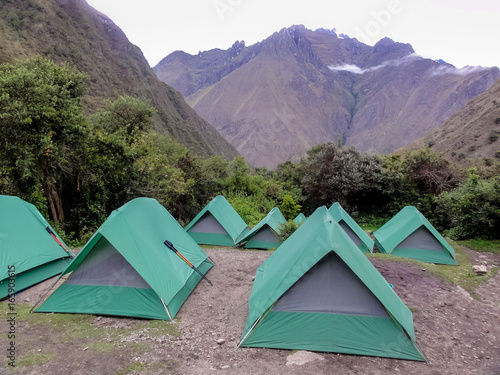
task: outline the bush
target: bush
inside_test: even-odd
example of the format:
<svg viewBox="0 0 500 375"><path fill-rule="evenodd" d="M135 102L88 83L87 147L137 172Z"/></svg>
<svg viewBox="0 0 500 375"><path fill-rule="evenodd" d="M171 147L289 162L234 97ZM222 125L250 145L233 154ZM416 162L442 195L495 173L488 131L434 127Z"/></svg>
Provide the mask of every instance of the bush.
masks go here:
<svg viewBox="0 0 500 375"><path fill-rule="evenodd" d="M437 206L436 210L447 216L449 225L447 233L452 239L468 239L472 238L495 239L500 238L500 234L497 229L500 228L500 175L485 181L480 179L475 168L469 169L469 176L465 182L452 191L448 192L444 192L437 197Z"/></svg>
<svg viewBox="0 0 500 375"><path fill-rule="evenodd" d="M500 133L499 131L492 130L494 131L491 131L488 139L488 143L490 143L490 144L497 141L499 137Z"/></svg>
<svg viewBox="0 0 500 375"><path fill-rule="evenodd" d="M253 195L248 196L241 194L235 195L230 195L226 198L233 207L247 224L251 227L255 226L259 221L263 219L268 212L275 206L275 202L271 200L266 199L263 195L259 196Z"/></svg>
<svg viewBox="0 0 500 375"><path fill-rule="evenodd" d="M293 199L291 195L287 194L284 194L282 202L280 206L280 210L283 215L287 220L291 220L296 217L302 208L301 205L296 204Z"/></svg>
<svg viewBox="0 0 500 375"><path fill-rule="evenodd" d="M301 221L298 225L294 220L290 220L285 223L280 223L278 227L278 233L277 234L279 238L281 243L283 243L287 239L299 228L302 223Z"/></svg>

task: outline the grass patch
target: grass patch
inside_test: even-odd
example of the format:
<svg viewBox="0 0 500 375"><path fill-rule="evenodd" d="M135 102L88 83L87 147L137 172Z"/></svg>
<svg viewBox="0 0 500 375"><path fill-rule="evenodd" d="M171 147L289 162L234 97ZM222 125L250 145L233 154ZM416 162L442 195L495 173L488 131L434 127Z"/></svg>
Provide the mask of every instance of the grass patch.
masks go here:
<svg viewBox="0 0 500 375"><path fill-rule="evenodd" d="M178 374L177 369L178 365L172 358L167 360L151 364L145 364L139 361L133 363L118 371L115 375L125 375L139 372L144 371L151 371L172 374L170 375Z"/></svg>
<svg viewBox="0 0 500 375"><path fill-rule="evenodd" d="M389 254L367 254L368 258L383 259L386 261L396 261L411 264L426 270L433 275L453 284L461 287L467 291L473 298L480 300L479 296L476 294L475 289L486 282L498 273L498 267L493 268L488 274L481 276L477 276L472 269L473 264L471 263L470 258L463 246L449 239L448 243L454 248L456 259L459 265L457 266L426 263L411 259L392 256Z"/></svg>
<svg viewBox="0 0 500 375"><path fill-rule="evenodd" d="M146 369L146 366L142 363L138 361L137 361L133 363L124 368L116 373L116 375L124 375L131 374L133 373L142 371Z"/></svg>
<svg viewBox="0 0 500 375"><path fill-rule="evenodd" d="M92 325L92 323L96 316L85 314L40 313L34 313L28 315L27 319L30 324L37 325L47 325L61 332L69 339L80 339L97 336L102 332L99 328Z"/></svg>
<svg viewBox="0 0 500 375"><path fill-rule="evenodd" d="M378 230L381 226L381 225L374 224L368 223L359 223L359 226L366 232L374 232Z"/></svg>
<svg viewBox="0 0 500 375"><path fill-rule="evenodd" d="M155 337L169 335L169 336L180 337L182 334L182 332L178 330L179 322L178 318L174 318L174 321L168 321L154 320L150 321L147 325L148 333L149 336Z"/></svg>
<svg viewBox="0 0 500 375"><path fill-rule="evenodd" d="M92 342L82 346L88 347L90 349L96 352L97 353L109 353L113 352L116 348L116 344L115 344L111 342L99 341L95 341L97 342Z"/></svg>
<svg viewBox="0 0 500 375"><path fill-rule="evenodd" d="M473 250L481 252L489 252L497 254L500 254L500 240L488 240L474 239L469 240L459 241L458 243Z"/></svg>
<svg viewBox="0 0 500 375"><path fill-rule="evenodd" d="M20 356L16 360L16 367L23 367L37 365L41 365L49 362L57 358L57 353L43 353L34 351L30 351L30 352L24 355Z"/></svg>
<svg viewBox="0 0 500 375"><path fill-rule="evenodd" d="M28 314L32 306L28 304L15 304L16 320L20 327L24 326L31 327L41 326L49 331L44 335L50 335L54 340L66 345L76 346L82 349L86 347L98 354L107 353L112 356L125 345L136 355L140 355L151 349L145 342L127 342L123 343L122 339L129 337L132 333L142 333L150 337L167 336L181 336L182 332L178 329L180 321L177 317L173 322L156 320L138 320L130 327L102 327L94 324L96 316L84 314L36 313ZM24 340L27 345L23 345L27 351L25 355L19 357L16 361L16 366L29 366L42 364L59 359L55 353L43 353L36 351L40 344L39 340ZM8 301L0 302L0 312L2 319L6 319L6 315L8 311ZM136 371L136 367L126 367L122 373L126 374ZM2 340L8 334L4 333L0 336ZM162 366L173 366L173 364L162 364ZM140 366L135 363L130 366Z"/></svg>

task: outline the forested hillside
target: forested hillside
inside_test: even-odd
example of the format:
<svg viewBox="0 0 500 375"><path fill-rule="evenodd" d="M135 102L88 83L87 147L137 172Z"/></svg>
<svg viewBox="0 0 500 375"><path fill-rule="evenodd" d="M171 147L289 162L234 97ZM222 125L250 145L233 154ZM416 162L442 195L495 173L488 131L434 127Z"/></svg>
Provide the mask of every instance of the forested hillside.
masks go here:
<svg viewBox="0 0 500 375"><path fill-rule="evenodd" d="M194 150L197 154L206 156L218 154L231 158L237 155L235 149L225 141L211 125L197 115L186 103L181 94L159 80L149 66L140 49L129 42L122 30L113 23L108 17L89 6L85 0L22 0L2 0L0 4L0 62L12 62L32 57L38 54L51 59L58 63L68 63L89 74L88 89L82 99L87 112L99 108L105 98L113 99L120 95L127 95L149 101L157 110L153 120L155 129L161 132L166 131L175 139Z"/></svg>

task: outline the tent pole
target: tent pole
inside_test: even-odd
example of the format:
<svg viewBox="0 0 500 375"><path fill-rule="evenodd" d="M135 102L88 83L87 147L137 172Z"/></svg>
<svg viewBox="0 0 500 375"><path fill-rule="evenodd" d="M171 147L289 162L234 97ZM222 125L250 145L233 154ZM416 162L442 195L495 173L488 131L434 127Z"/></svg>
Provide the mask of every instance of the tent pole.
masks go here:
<svg viewBox="0 0 500 375"><path fill-rule="evenodd" d="M250 329L247 333L240 341L237 346L237 348L239 348L243 342L252 331L257 324L261 319L262 317L262 313L257 320L254 323Z"/></svg>
<svg viewBox="0 0 500 375"><path fill-rule="evenodd" d="M41 301L45 298L49 291L53 289L53 288L62 277L63 275L61 274L51 286L46 291L39 299L34 306L30 309L29 313L32 313L35 308L40 304L40 300Z"/></svg>
<svg viewBox="0 0 500 375"><path fill-rule="evenodd" d="M160 299L163 305L170 320L171 322L172 320L172 318L168 309L162 298L160 296Z"/></svg>

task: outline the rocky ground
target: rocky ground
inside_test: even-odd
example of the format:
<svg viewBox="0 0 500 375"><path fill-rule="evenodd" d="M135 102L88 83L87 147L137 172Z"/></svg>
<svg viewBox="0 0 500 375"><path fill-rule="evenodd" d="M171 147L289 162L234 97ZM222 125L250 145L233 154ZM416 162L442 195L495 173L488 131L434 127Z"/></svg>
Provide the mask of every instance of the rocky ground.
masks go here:
<svg viewBox="0 0 500 375"><path fill-rule="evenodd" d="M19 357L34 352L35 363L8 370L5 360L0 363L0 373L28 374L270 374L393 374L446 375L469 374L500 375L500 273L478 288L476 299L463 289L432 275L421 266L371 257L372 262L388 281L403 301L413 312L417 342L427 357L427 363L372 357L284 350L237 347L248 313L248 302L256 269L271 253L223 248L210 248L205 251L217 264L207 275L214 285L201 281L179 312L175 322L180 335L158 334L156 328L151 328L146 320L111 317L87 316L91 329L101 335L75 339L71 337L71 325L54 330L49 319L46 324L35 323L29 318L18 323ZM40 294L53 282L47 281L18 295L16 303L34 304ZM500 266L500 254L468 252L474 264L485 263L490 266ZM173 323L160 322L164 325Z"/></svg>

